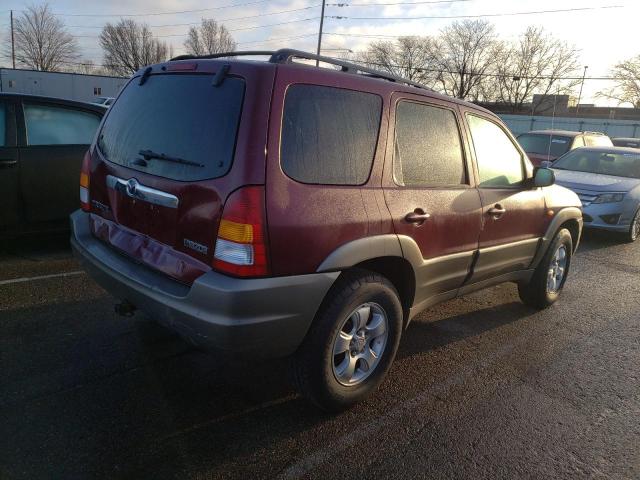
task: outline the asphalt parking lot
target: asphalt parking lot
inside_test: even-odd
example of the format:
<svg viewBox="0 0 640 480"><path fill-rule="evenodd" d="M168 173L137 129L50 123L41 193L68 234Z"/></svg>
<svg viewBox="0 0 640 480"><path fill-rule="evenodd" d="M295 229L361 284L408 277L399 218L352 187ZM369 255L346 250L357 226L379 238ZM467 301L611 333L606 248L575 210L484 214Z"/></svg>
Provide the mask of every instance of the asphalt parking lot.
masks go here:
<svg viewBox="0 0 640 480"><path fill-rule="evenodd" d="M640 244L621 244L605 235L589 235L583 240L561 302L543 312L534 312L519 303L515 286L504 285L443 304L420 316L405 333L399 354L386 382L368 401L341 415L321 414L294 393L286 379L286 363L216 358L193 348L140 313L129 319L114 314L113 300L80 271L63 238L5 245L0 254L0 479L71 478L471 478L640 478Z"/></svg>

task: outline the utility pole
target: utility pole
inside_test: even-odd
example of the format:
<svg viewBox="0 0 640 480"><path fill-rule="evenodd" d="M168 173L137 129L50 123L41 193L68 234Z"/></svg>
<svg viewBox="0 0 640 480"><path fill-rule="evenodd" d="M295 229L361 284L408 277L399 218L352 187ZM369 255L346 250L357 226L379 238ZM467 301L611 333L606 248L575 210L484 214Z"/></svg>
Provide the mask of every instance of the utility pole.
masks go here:
<svg viewBox="0 0 640 480"><path fill-rule="evenodd" d="M579 109L584 83L588 66L585 66L584 69L583 75L580 88L578 100L576 106L576 118L578 115Z"/></svg>
<svg viewBox="0 0 640 480"><path fill-rule="evenodd" d="M11 34L11 41L12 61L13 69L15 69L15 47L14 32L13 11L14 10L10 10L10 14Z"/></svg>
<svg viewBox="0 0 640 480"><path fill-rule="evenodd" d="M317 55L320 56L321 52L321 46L323 29L323 25L325 13L326 0L323 0L322 3L320 22L318 37L317 50ZM319 61L320 60L316 59L316 66L319 66Z"/></svg>

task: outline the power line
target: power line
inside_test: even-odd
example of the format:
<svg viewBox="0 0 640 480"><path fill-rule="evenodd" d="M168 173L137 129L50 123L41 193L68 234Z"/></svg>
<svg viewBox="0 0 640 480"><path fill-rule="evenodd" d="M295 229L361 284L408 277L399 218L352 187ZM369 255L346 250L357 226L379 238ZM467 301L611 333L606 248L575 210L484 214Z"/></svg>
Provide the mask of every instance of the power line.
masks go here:
<svg viewBox="0 0 640 480"><path fill-rule="evenodd" d="M133 17L171 15L190 13L198 13L208 11L240 7L266 3L271 0L257 0L239 4L234 4L222 6L199 9L165 12L155 12L132 14L71 14L55 13L53 15L71 17Z"/></svg>
<svg viewBox="0 0 640 480"><path fill-rule="evenodd" d="M278 41L285 41L298 39L312 37L314 37L318 34L314 33L313 33L303 35L287 37L273 38L269 38L262 40L247 42L239 42L238 45L242 45L257 44Z"/></svg>
<svg viewBox="0 0 640 480"><path fill-rule="evenodd" d="M254 29L285 25L295 23L299 23L318 20L321 17L313 17L309 18L301 19L269 24L238 28L232 29L228 29L229 32L250 30ZM188 36L188 33L182 33L180 34L174 34L154 35L154 38L183 37ZM100 35L72 35L73 37L78 38L100 38Z"/></svg>
<svg viewBox="0 0 640 480"><path fill-rule="evenodd" d="M402 2L367 3L339 3L327 4L327 6L344 7L363 7L386 6L407 6L429 4L456 3L474 1L472 0L432 0L428 1Z"/></svg>
<svg viewBox="0 0 640 480"><path fill-rule="evenodd" d="M392 20L405 20L444 19L454 19L477 18L493 17L516 16L543 14L576 12L609 9L625 8L627 6L621 5L612 5L610 6L582 7L565 9L545 10L522 12L500 13L487 14L469 15L432 16L414 16L410 18L404 17L364 17L342 16L329 16L328 18L338 19L361 20L383 20L387 21Z"/></svg>
<svg viewBox="0 0 640 480"><path fill-rule="evenodd" d="M221 19L215 19L217 23L239 20L243 20L263 17L295 12L307 10L319 7L322 5L320 4L316 4L311 6L294 9L273 12L247 16ZM151 28L169 27L186 26L198 25L202 22L190 22L188 23L167 24L157 25L147 25ZM88 28L101 29L105 26L94 26L72 25L67 26L67 28Z"/></svg>
<svg viewBox="0 0 640 480"><path fill-rule="evenodd" d="M582 80L584 76L554 76L546 75L530 76L508 73L503 74L495 73L484 73L469 71L459 71L440 69L417 67L408 68L417 72L448 74L457 75L461 73L468 75L474 76L517 79L568 80ZM369 61L363 62L354 61L366 66L372 65L385 68L408 69L405 66L394 64L387 64ZM622 77L601 76L603 77L584 77L584 80L609 81L623 80Z"/></svg>

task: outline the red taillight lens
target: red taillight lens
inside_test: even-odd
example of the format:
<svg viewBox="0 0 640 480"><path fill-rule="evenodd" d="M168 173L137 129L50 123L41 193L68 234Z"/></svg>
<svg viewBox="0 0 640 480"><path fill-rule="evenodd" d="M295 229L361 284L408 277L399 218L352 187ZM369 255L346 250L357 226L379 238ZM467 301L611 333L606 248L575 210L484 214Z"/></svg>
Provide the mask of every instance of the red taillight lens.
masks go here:
<svg viewBox="0 0 640 480"><path fill-rule="evenodd" d="M89 151L87 151L84 156L82 163L80 175L80 206L83 211L90 211L90 193L89 189L90 183L90 166L91 156Z"/></svg>
<svg viewBox="0 0 640 480"><path fill-rule="evenodd" d="M264 187L255 186L241 188L230 195L225 205L219 227L214 256L213 267L219 271L240 277L253 277L264 276L269 273L267 251Z"/></svg>

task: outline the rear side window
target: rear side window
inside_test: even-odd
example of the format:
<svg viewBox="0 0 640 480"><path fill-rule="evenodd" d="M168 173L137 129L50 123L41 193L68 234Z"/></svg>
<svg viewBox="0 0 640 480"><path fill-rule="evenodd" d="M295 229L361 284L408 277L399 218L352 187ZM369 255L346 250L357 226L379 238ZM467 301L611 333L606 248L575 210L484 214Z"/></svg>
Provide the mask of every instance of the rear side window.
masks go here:
<svg viewBox="0 0 640 480"><path fill-rule="evenodd" d="M217 87L212 85L212 76L200 74L166 74L162 75L151 75L143 85L139 85L138 78L131 81L111 107L98 138L98 145L102 153L109 161L154 175L181 181L195 181L220 177L227 173L232 163L244 95L245 83L241 78L229 77Z"/></svg>
<svg viewBox="0 0 640 480"><path fill-rule="evenodd" d="M76 145L91 144L100 122L100 116L85 111L55 106L24 103L24 109L27 137L27 144L31 146L38 145Z"/></svg>
<svg viewBox="0 0 640 480"><path fill-rule="evenodd" d="M293 179L305 183L339 185L359 185L365 183L369 176L376 148L382 108L382 100L378 95L329 87L302 85L294 85L288 88L285 101L282 129L281 152L281 165L284 172Z"/></svg>
<svg viewBox="0 0 640 480"><path fill-rule="evenodd" d="M466 183L465 169L459 132L454 112L446 109L405 101L398 103L396 117L394 167L394 177L397 184L405 186L451 186Z"/></svg>
<svg viewBox="0 0 640 480"><path fill-rule="evenodd" d="M524 179L522 158L520 153L506 134L497 124L483 118L473 115L467 115L468 121L475 151L480 180L479 187L491 188L510 187L520 184Z"/></svg>

